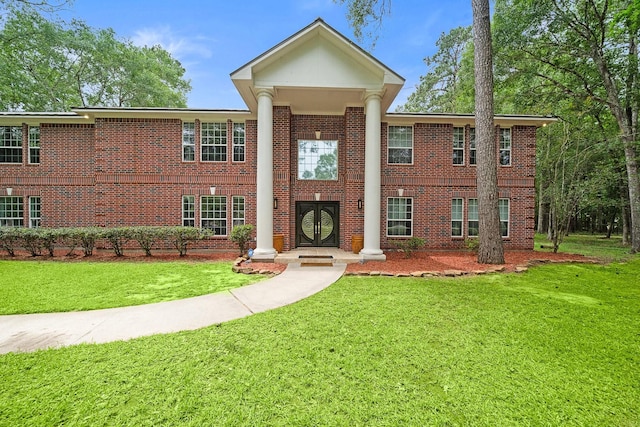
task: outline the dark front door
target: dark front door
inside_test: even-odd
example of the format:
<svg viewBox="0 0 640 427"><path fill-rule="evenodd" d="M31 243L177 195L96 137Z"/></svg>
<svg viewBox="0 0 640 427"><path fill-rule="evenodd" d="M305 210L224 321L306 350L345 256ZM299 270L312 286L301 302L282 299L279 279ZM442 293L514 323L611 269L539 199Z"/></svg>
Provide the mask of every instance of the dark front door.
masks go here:
<svg viewBox="0 0 640 427"><path fill-rule="evenodd" d="M339 202L297 202L296 207L296 247L339 247Z"/></svg>

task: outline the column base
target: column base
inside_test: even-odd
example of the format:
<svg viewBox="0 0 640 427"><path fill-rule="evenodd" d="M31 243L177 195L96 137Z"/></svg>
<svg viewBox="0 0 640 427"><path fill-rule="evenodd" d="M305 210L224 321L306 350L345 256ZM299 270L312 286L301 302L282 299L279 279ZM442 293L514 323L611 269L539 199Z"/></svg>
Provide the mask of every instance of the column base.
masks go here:
<svg viewBox="0 0 640 427"><path fill-rule="evenodd" d="M386 261L386 255L380 250L362 249L359 254L362 261Z"/></svg>
<svg viewBox="0 0 640 427"><path fill-rule="evenodd" d="M251 260L255 262L274 262L277 252L274 248L268 249L262 249L256 248L253 253Z"/></svg>

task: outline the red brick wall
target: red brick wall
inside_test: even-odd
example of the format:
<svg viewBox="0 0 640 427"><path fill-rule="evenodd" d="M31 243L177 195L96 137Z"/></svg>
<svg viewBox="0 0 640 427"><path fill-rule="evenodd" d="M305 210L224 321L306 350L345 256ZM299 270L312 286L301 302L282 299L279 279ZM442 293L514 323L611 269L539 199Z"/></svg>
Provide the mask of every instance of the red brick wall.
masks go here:
<svg viewBox="0 0 640 427"><path fill-rule="evenodd" d="M0 165L0 186L13 186L15 196L42 196L42 225L51 227L92 225L107 226L130 225L181 225L183 195L196 195L196 224L199 224L199 197L210 194L209 186L215 186L217 195L227 196L227 222L230 231L232 218L232 195L245 196L246 223L256 224L256 158L257 124L255 120L246 121L245 162L232 162L232 121L228 120L227 162L200 162L200 120L194 120L196 129L196 162L182 162L182 122L177 119L96 119L95 125L73 125L45 124L41 125L41 165L27 165L26 125L23 165ZM278 199L278 208L274 210L274 232L285 234L285 251L295 245L295 201L314 200L314 193L320 193L321 200L340 202L340 247L350 251L352 235L363 234L364 211L356 206L364 197L365 114L362 107L349 107L341 116L293 115L288 107L276 106L274 112L274 197ZM413 197L413 235L426 239L428 247L438 249L462 247L465 239L451 237L451 198L465 198L465 232L468 198L475 198L475 167L468 164L468 143L465 154L465 165L452 165L453 124L414 124L414 165L387 165L387 122L381 126L382 143L381 168L381 247L390 248L386 233L387 197L397 197L399 188L404 189L404 197ZM499 168L500 197L510 198L510 236L504 240L507 248L532 248L534 228L535 127L515 126L512 130L512 166ZM338 140L339 169L337 181L309 181L297 179L297 144L299 139L315 139L315 131L320 131L322 140ZM226 235L206 243L212 248L234 247ZM25 199L25 225L27 212Z"/></svg>
<svg viewBox="0 0 640 427"><path fill-rule="evenodd" d="M469 198L476 198L476 167L469 165L469 144L465 144L465 165L453 165L453 124L414 124L414 152L413 165L403 165L387 164L387 123L382 124L382 205L381 244L383 248L391 246L386 236L386 209L388 197L398 197L398 189L404 189L404 197L413 197L413 235L425 239L428 247L437 249L460 248L464 246L464 237L451 237L451 198L464 198L464 231L466 236L467 202ZM510 216L509 237L504 239L506 249L529 249L533 248L534 222L535 132L535 127L515 126L512 130L512 145L511 166L499 166L498 181L500 198L510 198ZM464 131L468 142L469 125ZM499 146L496 133L496 154Z"/></svg>

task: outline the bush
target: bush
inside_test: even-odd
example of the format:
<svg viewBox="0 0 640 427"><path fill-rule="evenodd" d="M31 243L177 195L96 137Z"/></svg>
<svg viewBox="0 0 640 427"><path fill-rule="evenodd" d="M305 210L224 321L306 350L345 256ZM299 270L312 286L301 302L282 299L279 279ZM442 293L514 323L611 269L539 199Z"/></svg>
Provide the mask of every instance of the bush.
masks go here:
<svg viewBox="0 0 640 427"><path fill-rule="evenodd" d="M244 225L234 226L231 233L230 240L238 244L240 256L244 255L247 248L247 244L251 241L254 227L250 224L246 224Z"/></svg>
<svg viewBox="0 0 640 427"><path fill-rule="evenodd" d="M413 251L422 247L425 245L425 240L421 238L415 237L411 237L413 238L392 241L391 243L398 248L404 252L405 258L411 258Z"/></svg>
<svg viewBox="0 0 640 427"><path fill-rule="evenodd" d="M114 228L109 228L105 229L102 236L109 242L114 252L117 257L123 256L124 250L124 246L131 238L133 234L131 227L116 227Z"/></svg>
<svg viewBox="0 0 640 427"><path fill-rule="evenodd" d="M61 229L49 228L39 228L38 230L40 234L42 241L43 248L48 252L49 256L54 257L55 246L59 239L61 235Z"/></svg>
<svg viewBox="0 0 640 427"><path fill-rule="evenodd" d="M194 241L200 240L212 235L211 231L207 229L201 229L193 227L177 226L175 227L167 227L167 237L178 251L181 257L186 255L188 243Z"/></svg>
<svg viewBox="0 0 640 427"><path fill-rule="evenodd" d="M20 229L15 227L8 227L4 226L0 228L0 247L6 251L8 255L12 257L15 256L15 248L20 240Z"/></svg>
<svg viewBox="0 0 640 427"><path fill-rule="evenodd" d="M97 240L103 237L104 229L97 227L77 227L73 228L69 228L59 229L60 240L62 240L68 245L70 249L67 256L70 256L73 252L76 246L80 245L83 250L84 256L91 256L93 252Z"/></svg>
<svg viewBox="0 0 640 427"><path fill-rule="evenodd" d="M42 235L38 229L32 228L21 228L16 230L20 237L22 244L21 246L33 257L41 255L43 246Z"/></svg>
<svg viewBox="0 0 640 427"><path fill-rule="evenodd" d="M477 253L479 248L479 239L477 238L466 238L464 242L466 249L472 252Z"/></svg>
<svg viewBox="0 0 640 427"><path fill-rule="evenodd" d="M136 240L139 245L144 251L146 256L151 256L151 251L153 247L158 241L163 240L167 237L168 231L166 227L154 226L139 226L130 228L130 235L132 239Z"/></svg>

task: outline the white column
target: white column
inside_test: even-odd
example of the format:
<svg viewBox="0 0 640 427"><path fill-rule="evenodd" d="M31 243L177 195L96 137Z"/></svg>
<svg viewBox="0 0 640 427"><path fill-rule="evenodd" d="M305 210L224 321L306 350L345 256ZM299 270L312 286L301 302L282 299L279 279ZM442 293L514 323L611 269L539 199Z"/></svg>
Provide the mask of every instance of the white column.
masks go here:
<svg viewBox="0 0 640 427"><path fill-rule="evenodd" d="M380 185L381 181L381 135L380 131L381 125L381 92L368 92L365 101L365 113L366 117L365 138L365 156L364 231L364 240L363 248L360 253L363 259L385 260L385 256L380 248L380 224L382 212L380 199L381 193Z"/></svg>
<svg viewBox="0 0 640 427"><path fill-rule="evenodd" d="M257 195L256 228L257 240L253 258L257 260L273 260L277 254L273 246L273 91L269 89L259 89L257 94L258 102L257 145Z"/></svg>

